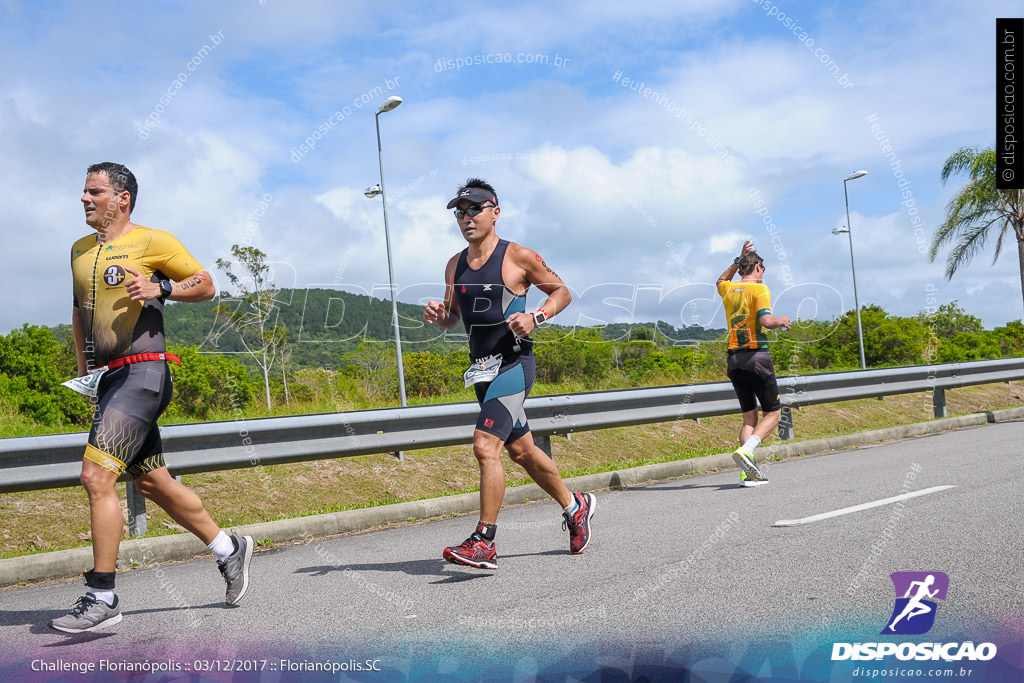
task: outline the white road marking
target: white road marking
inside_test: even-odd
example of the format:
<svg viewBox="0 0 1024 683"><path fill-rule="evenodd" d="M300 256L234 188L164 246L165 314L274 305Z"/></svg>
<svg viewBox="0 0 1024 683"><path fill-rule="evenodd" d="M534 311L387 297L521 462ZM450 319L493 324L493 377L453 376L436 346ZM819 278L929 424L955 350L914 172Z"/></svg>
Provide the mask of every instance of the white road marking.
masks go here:
<svg viewBox="0 0 1024 683"><path fill-rule="evenodd" d="M826 519L869 509L949 489L956 487L953 485L943 485L899 495L892 497L849 507L799 519L777 521L771 526L776 527L789 527L798 526Z"/></svg>

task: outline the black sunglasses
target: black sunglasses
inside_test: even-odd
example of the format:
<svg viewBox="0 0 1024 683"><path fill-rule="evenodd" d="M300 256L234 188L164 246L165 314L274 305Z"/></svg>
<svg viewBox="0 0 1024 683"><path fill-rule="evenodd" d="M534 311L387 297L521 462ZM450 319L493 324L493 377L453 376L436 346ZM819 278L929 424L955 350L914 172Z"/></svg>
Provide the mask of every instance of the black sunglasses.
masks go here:
<svg viewBox="0 0 1024 683"><path fill-rule="evenodd" d="M463 219L465 216L474 217L478 215L488 208L494 208L495 205L488 205L472 204L464 210L462 209L457 209L454 211L455 217L459 220Z"/></svg>

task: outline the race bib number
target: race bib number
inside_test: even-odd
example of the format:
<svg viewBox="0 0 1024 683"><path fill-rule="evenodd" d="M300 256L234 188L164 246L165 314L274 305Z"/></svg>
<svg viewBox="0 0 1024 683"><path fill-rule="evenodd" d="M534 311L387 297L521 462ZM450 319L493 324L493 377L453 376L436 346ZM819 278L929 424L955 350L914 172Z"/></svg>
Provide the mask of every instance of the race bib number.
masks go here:
<svg viewBox="0 0 1024 683"><path fill-rule="evenodd" d="M62 385L88 397L96 397L101 377L109 369L106 365L91 371L86 375L79 377L73 378L62 383Z"/></svg>
<svg viewBox="0 0 1024 683"><path fill-rule="evenodd" d="M465 386L467 388L479 382L491 382L498 375L502 361L502 356L499 354L478 360L471 365L464 374Z"/></svg>

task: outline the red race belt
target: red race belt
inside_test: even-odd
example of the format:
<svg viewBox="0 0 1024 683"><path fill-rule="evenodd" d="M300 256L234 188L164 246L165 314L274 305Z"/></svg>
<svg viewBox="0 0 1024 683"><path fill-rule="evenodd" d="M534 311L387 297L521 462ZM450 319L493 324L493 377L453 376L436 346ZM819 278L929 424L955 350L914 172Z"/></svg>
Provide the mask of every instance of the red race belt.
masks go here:
<svg viewBox="0 0 1024 683"><path fill-rule="evenodd" d="M180 358L174 354L168 353L141 353L113 360L107 364L108 369L114 369L124 365L148 361L172 361L180 366L181 364Z"/></svg>

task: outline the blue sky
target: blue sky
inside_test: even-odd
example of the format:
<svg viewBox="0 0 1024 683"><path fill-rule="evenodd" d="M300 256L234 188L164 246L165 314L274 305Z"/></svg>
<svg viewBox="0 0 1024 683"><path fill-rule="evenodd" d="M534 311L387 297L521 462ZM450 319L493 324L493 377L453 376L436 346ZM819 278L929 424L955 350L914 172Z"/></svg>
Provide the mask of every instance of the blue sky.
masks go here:
<svg viewBox="0 0 1024 683"><path fill-rule="evenodd" d="M828 318L853 307L848 241L830 231L846 224L842 178L861 168L870 175L848 182L860 300L908 316L925 308L932 291L940 304L954 299L990 327L1022 317L1019 271L1012 244L993 267L991 246L949 283L919 249L918 239L930 240L957 183L942 187L938 169L956 148L994 143L994 18L1019 14L1019 3L770 2L753 0L642 3L578 2L559 6L530 2L495 8L481 6L464 16L443 4L259 0L217 3L126 3L118 9L71 2L25 3L0 1L0 144L8 209L4 230L18 245L1 253L4 276L0 329L70 321L69 247L86 232L79 201L86 165L103 160L122 161L141 182L134 222L172 231L208 269L248 237L276 263L281 286L331 286L386 295L387 270L380 198L368 201L361 191L379 180L373 112L388 95L400 95L405 103L380 117L395 273L403 302L439 296L445 260L464 246L446 202L465 177L482 176L495 185L502 205L498 233L538 250L576 293L575 304L556 321L563 324L652 320L722 326L713 282L749 237L765 257L777 313ZM897 175L881 144L897 154ZM316 148L296 154L309 137Z"/></svg>

